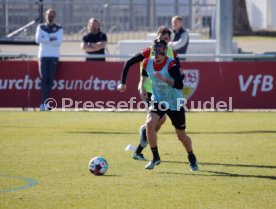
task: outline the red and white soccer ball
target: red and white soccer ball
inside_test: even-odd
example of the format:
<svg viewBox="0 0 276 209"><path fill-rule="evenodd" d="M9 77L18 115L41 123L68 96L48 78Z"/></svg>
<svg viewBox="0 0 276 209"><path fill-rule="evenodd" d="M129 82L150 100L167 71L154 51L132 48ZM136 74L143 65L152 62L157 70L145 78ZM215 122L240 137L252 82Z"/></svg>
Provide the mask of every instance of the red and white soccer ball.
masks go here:
<svg viewBox="0 0 276 209"><path fill-rule="evenodd" d="M104 175L108 169L108 164L105 158L98 156L93 158L92 158L89 163L88 165L88 169L89 169L91 173L97 176L100 175Z"/></svg>

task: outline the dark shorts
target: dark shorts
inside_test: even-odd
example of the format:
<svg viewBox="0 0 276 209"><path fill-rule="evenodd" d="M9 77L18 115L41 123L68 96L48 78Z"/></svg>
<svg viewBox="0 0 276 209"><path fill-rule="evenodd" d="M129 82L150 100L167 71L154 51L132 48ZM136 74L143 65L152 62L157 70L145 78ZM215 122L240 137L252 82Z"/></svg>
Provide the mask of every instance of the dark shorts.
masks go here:
<svg viewBox="0 0 276 209"><path fill-rule="evenodd" d="M186 129L186 124L185 111L184 107L181 107L180 110L169 110L171 109L164 110L167 109L161 106L157 104L159 103L154 103L153 106L153 110L152 107L150 108L149 112L157 114L160 118L166 114L167 114L171 121L173 126L177 129L184 130Z"/></svg>

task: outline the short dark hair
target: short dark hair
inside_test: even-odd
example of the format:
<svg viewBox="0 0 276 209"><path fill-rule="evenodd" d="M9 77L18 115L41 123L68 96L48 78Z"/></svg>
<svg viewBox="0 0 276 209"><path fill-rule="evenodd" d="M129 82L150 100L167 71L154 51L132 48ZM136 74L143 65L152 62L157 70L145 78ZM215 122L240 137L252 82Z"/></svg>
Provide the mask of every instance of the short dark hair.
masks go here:
<svg viewBox="0 0 276 209"><path fill-rule="evenodd" d="M161 44L164 46L165 49L167 47L167 43L163 40L159 39L155 39L154 42L154 46Z"/></svg>
<svg viewBox="0 0 276 209"><path fill-rule="evenodd" d="M157 36L159 34L163 35L166 34L168 34L170 38L171 36L171 30L167 27L163 25L159 27L157 32Z"/></svg>

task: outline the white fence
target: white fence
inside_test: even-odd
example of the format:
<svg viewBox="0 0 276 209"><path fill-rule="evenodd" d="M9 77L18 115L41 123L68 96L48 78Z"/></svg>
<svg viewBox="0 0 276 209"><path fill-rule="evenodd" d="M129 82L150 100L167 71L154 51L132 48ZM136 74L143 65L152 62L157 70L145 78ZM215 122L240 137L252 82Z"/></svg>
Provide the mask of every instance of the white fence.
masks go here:
<svg viewBox="0 0 276 209"><path fill-rule="evenodd" d="M65 34L65 40L71 41L74 40L81 40L82 35L86 30L87 23L89 18L94 17L100 21L102 29L109 38L109 42L114 42L125 39L135 39L144 38L145 32L149 32L156 31L159 25L171 26L171 17L175 15L180 15L184 18L185 27L192 30L196 28L200 31L203 30L209 30L212 14L215 8L215 4L206 4L205 1L199 1L199 4L193 4L193 0L160 0L156 1L148 0L140 0L136 1L132 0L57 0L54 1L50 0L0 0L0 38L5 39L7 35L11 33L33 21L37 23L43 22L44 14L41 14L41 5L44 11L50 7L54 8L57 13L56 21L63 26ZM15 39L29 39L33 40L35 31L36 23L23 30L15 36L12 37ZM195 15L195 11L199 11L199 13Z"/></svg>

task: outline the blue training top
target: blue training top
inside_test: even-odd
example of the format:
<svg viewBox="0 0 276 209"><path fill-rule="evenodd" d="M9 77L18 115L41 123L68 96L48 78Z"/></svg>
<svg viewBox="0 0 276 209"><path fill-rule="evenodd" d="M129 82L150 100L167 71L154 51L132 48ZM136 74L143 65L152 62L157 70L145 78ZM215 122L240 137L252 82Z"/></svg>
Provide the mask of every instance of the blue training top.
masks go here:
<svg viewBox="0 0 276 209"><path fill-rule="evenodd" d="M163 81L155 77L157 76L153 73L158 72L163 76L168 79L173 79L169 73L168 71L169 63L174 60L168 57L166 63L163 68L159 71L155 71L154 68L154 57L151 57L148 61L146 68L146 71L148 75L152 82L152 89L153 91L151 100L153 101L163 105L166 105L166 109L167 108L171 110L178 110L182 107L184 103L184 99L182 91L178 89L172 87Z"/></svg>

